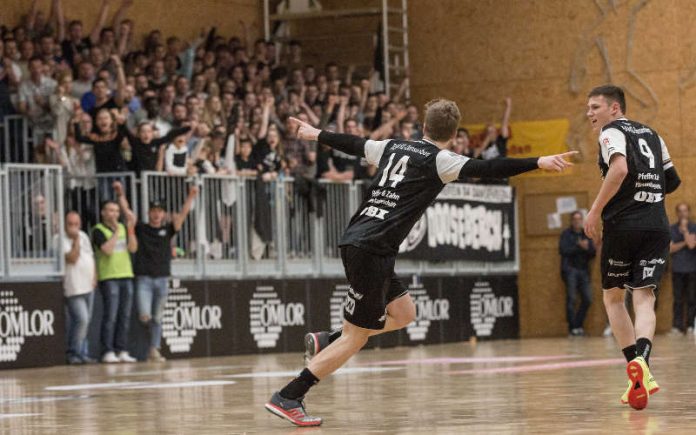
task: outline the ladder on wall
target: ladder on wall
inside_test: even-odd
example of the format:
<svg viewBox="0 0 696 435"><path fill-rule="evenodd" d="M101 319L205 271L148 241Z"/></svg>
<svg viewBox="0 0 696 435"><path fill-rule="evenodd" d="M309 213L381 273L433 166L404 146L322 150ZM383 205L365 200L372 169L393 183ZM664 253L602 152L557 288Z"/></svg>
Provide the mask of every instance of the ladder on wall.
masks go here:
<svg viewBox="0 0 696 435"><path fill-rule="evenodd" d="M375 5L371 7L330 9L322 8L317 0L285 0L279 1L264 0L264 31L265 39L270 41L278 39L271 32L272 25L325 18L333 19L336 24L333 30L340 33L340 23L342 18L366 17L373 16L379 19L380 23L384 69L383 73L384 87L392 95L398 90L409 71L409 58L407 0L373 0ZM287 41L293 37L289 33L290 26L286 26L286 36L281 39ZM284 10L280 12L273 12L271 2L276 9L280 3ZM410 98L410 91L408 86L405 91L406 99ZM344 6L350 6L351 0L340 2ZM324 35L328 38L332 35Z"/></svg>

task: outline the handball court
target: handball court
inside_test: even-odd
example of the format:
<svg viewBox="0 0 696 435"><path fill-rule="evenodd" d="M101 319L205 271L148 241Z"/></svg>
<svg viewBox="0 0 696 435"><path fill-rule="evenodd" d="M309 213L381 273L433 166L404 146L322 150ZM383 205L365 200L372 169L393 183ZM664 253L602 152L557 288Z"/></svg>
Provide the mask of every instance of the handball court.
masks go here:
<svg viewBox="0 0 696 435"><path fill-rule="evenodd" d="M432 433L579 433L694 434L696 425L696 343L693 336L657 336L650 366L662 390L651 398L647 410L637 412L618 402L626 386L625 363L612 338L533 339L453 344L363 351L334 376L322 382L307 395L307 411L325 419L321 428L297 428L265 411L263 403L302 368L302 356L298 353L258 355L173 361L161 364L93 365L5 371L0 382L0 433L60 433L83 434L108 433L179 433L212 434L249 433L388 433L409 434Z"/></svg>

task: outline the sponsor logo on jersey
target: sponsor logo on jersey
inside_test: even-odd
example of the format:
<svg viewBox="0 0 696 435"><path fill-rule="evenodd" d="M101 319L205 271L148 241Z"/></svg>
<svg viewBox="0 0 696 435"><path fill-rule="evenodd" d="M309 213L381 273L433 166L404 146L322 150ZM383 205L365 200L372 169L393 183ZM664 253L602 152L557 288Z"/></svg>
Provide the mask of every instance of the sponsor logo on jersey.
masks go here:
<svg viewBox="0 0 696 435"><path fill-rule="evenodd" d="M399 252L408 252L413 250L420 244L424 237L426 233L428 227L425 213L413 227L409 233L400 246Z"/></svg>
<svg viewBox="0 0 696 435"><path fill-rule="evenodd" d="M617 273L613 272L609 272L608 271L607 276L612 277L628 277L630 273L630 271L626 271L626 272Z"/></svg>
<svg viewBox="0 0 696 435"><path fill-rule="evenodd" d="M652 278L653 277L656 266L653 266L649 267L647 266L643 268L643 279L650 278Z"/></svg>
<svg viewBox="0 0 696 435"><path fill-rule="evenodd" d="M334 290L330 299L330 316L331 330L339 329L342 326L344 318L344 311L350 286L346 285L336 285Z"/></svg>
<svg viewBox="0 0 696 435"><path fill-rule="evenodd" d="M371 217L375 217L381 220L384 220L388 211L377 207L372 206L368 206L363 209L360 214L365 215Z"/></svg>
<svg viewBox="0 0 696 435"><path fill-rule="evenodd" d="M609 257L608 262L610 266L619 267L627 267L631 265L631 262L625 262L617 260L610 258Z"/></svg>
<svg viewBox="0 0 696 435"><path fill-rule="evenodd" d="M640 260L639 264L640 266L653 265L659 264L661 265L666 263L665 259L659 258L652 258L654 259L646 260Z"/></svg>

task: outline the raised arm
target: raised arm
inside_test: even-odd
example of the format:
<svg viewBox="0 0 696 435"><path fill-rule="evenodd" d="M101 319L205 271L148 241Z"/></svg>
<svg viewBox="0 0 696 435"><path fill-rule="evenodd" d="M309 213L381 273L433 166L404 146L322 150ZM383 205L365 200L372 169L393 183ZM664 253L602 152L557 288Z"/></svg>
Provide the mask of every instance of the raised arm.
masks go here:
<svg viewBox="0 0 696 435"><path fill-rule="evenodd" d="M262 118L258 136L260 140L266 138L268 131L271 109L274 104L273 98L266 98L263 102L263 107Z"/></svg>
<svg viewBox="0 0 696 435"><path fill-rule="evenodd" d="M92 44L96 45L99 41L99 37L102 29L103 29L108 13L108 9L110 0L102 0L102 2L97 22L96 21L95 26L92 30L89 37Z"/></svg>
<svg viewBox="0 0 696 435"><path fill-rule="evenodd" d="M119 55L115 54L110 57L114 63L116 67L117 77L117 88L116 93L114 97L115 102L119 107L123 106L124 102L124 97L126 85L126 79L122 63Z"/></svg>
<svg viewBox="0 0 696 435"><path fill-rule="evenodd" d="M36 21L36 18L38 14L38 0L32 0L30 11L27 17L26 26L27 31L31 33L34 29Z"/></svg>
<svg viewBox="0 0 696 435"><path fill-rule="evenodd" d="M509 123L511 111L512 102L510 97L505 98L505 108L501 124L501 135L505 138L509 138L510 133L509 130Z"/></svg>
<svg viewBox="0 0 696 435"><path fill-rule="evenodd" d="M133 5L133 0L122 0L121 5L114 15L112 22L112 26L114 29L117 38L120 38L120 24L123 20L126 12L129 7Z"/></svg>
<svg viewBox="0 0 696 435"><path fill-rule="evenodd" d="M346 110L348 103L348 97L343 95L339 96L339 104L339 108L337 113L337 117L336 121L337 127L336 129L338 133L344 133L344 125L346 114Z"/></svg>
<svg viewBox="0 0 696 435"><path fill-rule="evenodd" d="M198 187L194 185L189 188L189 192L180 212L172 217L172 223L176 232L178 232L181 229L186 218L198 193Z"/></svg>
<svg viewBox="0 0 696 435"><path fill-rule="evenodd" d="M53 0L53 8L55 8L57 27L57 34L58 44L60 45L65 38L65 19L62 6L62 0Z"/></svg>
<svg viewBox="0 0 696 435"><path fill-rule="evenodd" d="M123 187L120 181L114 181L112 185L113 190L116 195L119 205L123 211L126 216L130 212L132 212L131 208L130 208L128 200L124 192Z"/></svg>

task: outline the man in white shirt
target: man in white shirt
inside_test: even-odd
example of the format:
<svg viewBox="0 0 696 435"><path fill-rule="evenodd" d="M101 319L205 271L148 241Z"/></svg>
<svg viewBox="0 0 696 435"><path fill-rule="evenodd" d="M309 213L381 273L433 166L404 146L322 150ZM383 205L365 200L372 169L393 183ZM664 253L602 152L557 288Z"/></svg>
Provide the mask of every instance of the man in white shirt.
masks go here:
<svg viewBox="0 0 696 435"><path fill-rule="evenodd" d="M63 284L66 308L68 313L67 328L68 346L66 356L68 364L81 364L94 362L87 354L86 339L92 312L94 289L96 285L96 271L94 255L90 240L86 233L80 230L81 226L81 218L77 212L71 211L65 217L65 233L62 242L66 265Z"/></svg>
<svg viewBox="0 0 696 435"><path fill-rule="evenodd" d="M54 122L50 109L50 104L49 97L55 93L55 89L57 85L56 81L43 74L44 64L42 57L34 56L29 61L29 66L30 76L19 85L19 96L18 111L22 114L27 116L33 131L35 144L43 144L45 136L53 130Z"/></svg>

